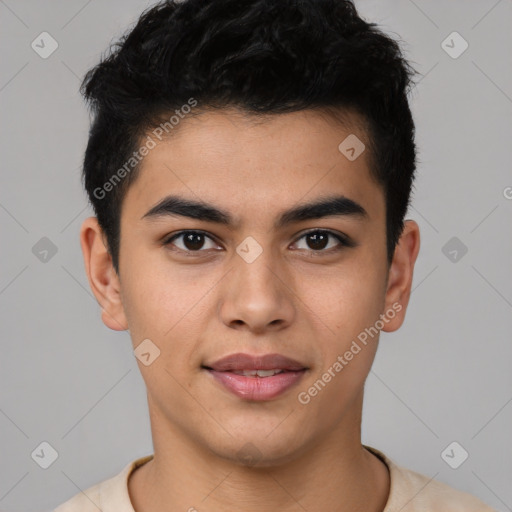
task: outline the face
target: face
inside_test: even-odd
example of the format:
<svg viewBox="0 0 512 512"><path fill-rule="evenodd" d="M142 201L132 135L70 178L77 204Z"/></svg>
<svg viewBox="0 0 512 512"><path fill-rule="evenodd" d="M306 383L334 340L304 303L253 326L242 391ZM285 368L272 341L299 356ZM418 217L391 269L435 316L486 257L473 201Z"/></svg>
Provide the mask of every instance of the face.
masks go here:
<svg viewBox="0 0 512 512"><path fill-rule="evenodd" d="M367 151L350 160L337 146L351 133L368 146L366 136L355 121L347 127L315 111L270 116L263 123L226 109L183 120L171 138L158 144L143 160L140 174L127 192L121 212L120 275L114 273L92 217L82 227L82 242L90 283L103 308L103 322L112 329L129 329L137 361L147 388L155 449L180 438L223 458L235 460L247 454L265 465L290 460L326 439L358 435L363 387L377 349L378 330L394 331L401 325L409 296L413 265L419 248L417 224L409 220L390 269L386 260L385 198L381 189L370 177Z"/></svg>

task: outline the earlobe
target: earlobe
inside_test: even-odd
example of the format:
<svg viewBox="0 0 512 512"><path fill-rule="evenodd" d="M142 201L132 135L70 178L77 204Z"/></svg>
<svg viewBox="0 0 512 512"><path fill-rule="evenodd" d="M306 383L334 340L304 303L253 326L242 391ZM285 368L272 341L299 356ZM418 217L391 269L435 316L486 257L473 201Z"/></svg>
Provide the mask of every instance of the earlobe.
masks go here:
<svg viewBox="0 0 512 512"><path fill-rule="evenodd" d="M90 287L96 298L102 310L102 321L109 329L120 331L128 329L127 322L121 298L119 278L113 266L111 257L103 240L103 233L96 217L89 217L82 223L80 234L80 241L87 275Z"/></svg>
<svg viewBox="0 0 512 512"><path fill-rule="evenodd" d="M389 311L394 311L393 316L388 315L389 320L385 325L382 330L389 332L396 331L403 324L408 303L410 297L413 277L414 267L419 252L420 244L420 233L418 224L412 220L406 220L404 224L404 229L396 247L392 263L390 267L389 272L385 301L385 315Z"/></svg>

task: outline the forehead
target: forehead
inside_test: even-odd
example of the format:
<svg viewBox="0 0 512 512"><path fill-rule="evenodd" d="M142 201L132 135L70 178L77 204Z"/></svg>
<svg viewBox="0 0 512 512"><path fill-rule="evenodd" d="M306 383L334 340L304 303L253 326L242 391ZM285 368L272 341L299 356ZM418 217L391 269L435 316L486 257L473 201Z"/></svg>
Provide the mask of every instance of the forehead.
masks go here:
<svg viewBox="0 0 512 512"><path fill-rule="evenodd" d="M384 199L382 189L372 178L369 171L369 140L357 117L346 115L343 124L320 112L306 111L257 117L243 114L234 110L206 111L182 120L169 137L160 141L149 132L156 145L141 161L138 177L131 185L123 202L123 214L136 223L152 207L169 194L176 194L189 199L213 204L233 213L233 217L241 223L246 219L262 222L286 208L332 194L343 195L363 205L370 219L384 216Z"/></svg>

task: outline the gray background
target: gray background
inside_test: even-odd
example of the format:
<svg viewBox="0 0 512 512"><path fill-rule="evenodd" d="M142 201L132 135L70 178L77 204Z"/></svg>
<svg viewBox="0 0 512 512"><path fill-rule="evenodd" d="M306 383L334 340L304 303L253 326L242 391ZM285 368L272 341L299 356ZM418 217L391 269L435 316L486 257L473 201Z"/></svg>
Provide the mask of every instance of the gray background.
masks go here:
<svg viewBox="0 0 512 512"><path fill-rule="evenodd" d="M367 381L362 442L379 448L398 463L478 496L501 511L512 510L512 370L512 284L512 150L512 75L510 65L512 4L511 0L451 1L396 0L380 1L355 1L362 15L405 40L406 54L423 77L410 97L416 121L420 163L413 204L408 216L420 224L422 240L406 322L397 333L382 333L377 359ZM91 214L80 181L80 166L87 139L89 117L77 89L84 73L151 2L110 0L24 1L0 1L2 64L0 68L1 150L0 226L1 234L0 305L1 310L0 401L0 510L32 512L50 509L84 489L119 472L129 461L152 452L145 388L133 355L128 332L112 332L101 323L100 309L90 291L85 274L78 234L82 220ZM447 466L440 453L455 440L470 454L458 470ZM58 451L58 459L45 471L30 456L44 440ZM470 44L459 58L450 58L440 43L455 30ZM30 45L42 31L48 31L60 46L45 60ZM31 250L45 236L58 248L44 263ZM458 246L443 248L453 236ZM462 41L447 41L457 51Z"/></svg>

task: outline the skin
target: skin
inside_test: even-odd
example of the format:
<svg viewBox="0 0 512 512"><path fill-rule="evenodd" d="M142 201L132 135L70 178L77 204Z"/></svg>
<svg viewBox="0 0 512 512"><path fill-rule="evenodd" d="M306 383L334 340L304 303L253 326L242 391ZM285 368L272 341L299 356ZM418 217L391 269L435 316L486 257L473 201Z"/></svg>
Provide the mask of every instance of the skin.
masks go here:
<svg viewBox="0 0 512 512"><path fill-rule="evenodd" d="M120 275L116 275L95 216L83 221L80 237L89 284L101 306L103 323L113 330L129 330L134 349L148 337L161 353L148 367L136 360L146 385L155 457L132 474L128 488L136 512L189 510L218 511L382 511L389 495L389 474L386 464L361 446L361 421L364 385L378 347L377 335L306 405L299 403L297 394L311 387L361 333L395 305L402 306L381 330L396 331L404 322L420 240L418 224L408 219L389 268L386 257L385 201L382 189L369 175L368 150L352 162L339 152L338 145L351 133L368 142L355 114L343 124L315 110L270 116L261 123L232 110L219 110L184 119L177 130L144 158L140 175L128 190L121 212ZM200 365L239 351L254 354L279 353L298 360L309 368L300 383L276 398L265 402L246 401L227 392ZM273 224L283 210L333 193L345 195L361 204L369 213L366 221L348 216L302 221L275 232ZM140 218L169 193L206 201L230 212L239 221L233 228L178 216L151 220ZM316 252L303 233L314 228L343 233L356 242L356 247L344 247L333 237L326 248ZM163 243L173 233L193 229L204 230L214 238L204 238L204 248L186 257L184 237L174 240L174 251ZM257 241L264 252L250 265L236 253L237 246L249 235ZM238 452L249 442L258 450L258 461L246 464Z"/></svg>

